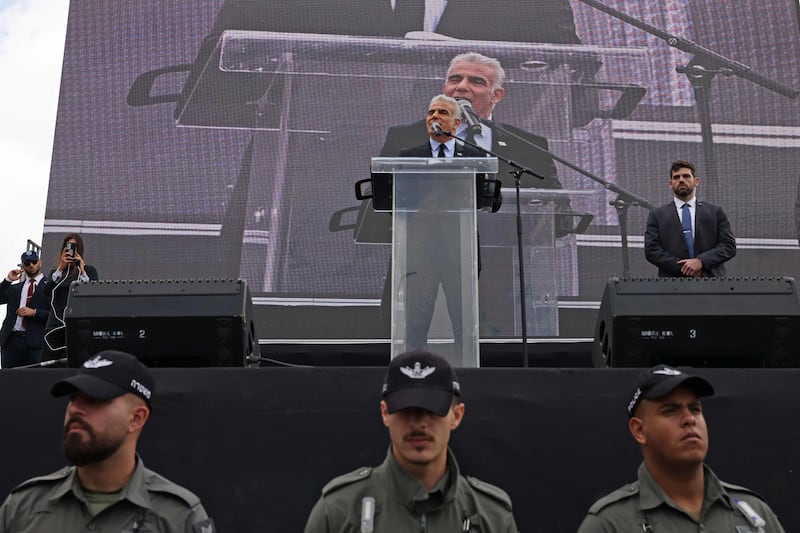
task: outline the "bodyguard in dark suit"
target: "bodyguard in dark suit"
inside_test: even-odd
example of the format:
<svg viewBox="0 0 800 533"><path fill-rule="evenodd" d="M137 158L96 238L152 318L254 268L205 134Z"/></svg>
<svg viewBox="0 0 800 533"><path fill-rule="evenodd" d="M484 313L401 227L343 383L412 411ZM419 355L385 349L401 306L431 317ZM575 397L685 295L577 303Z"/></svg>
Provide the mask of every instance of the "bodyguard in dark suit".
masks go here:
<svg viewBox="0 0 800 533"><path fill-rule="evenodd" d="M695 194L699 179L695 174L695 167L688 161L679 160L672 163L669 183L674 195L673 201L650 212L645 235L645 254L648 261L658 267L658 275L663 277L700 276L725 277L725 262L736 256L736 243L727 216L721 207L707 202L698 201Z"/></svg>
<svg viewBox="0 0 800 533"><path fill-rule="evenodd" d="M9 368L37 363L40 355L44 327L49 315L49 305L46 288L48 281L41 271L41 261L37 252L30 250L21 255L21 269L12 269L4 280L0 284L0 304L6 304L7 313L0 329L0 352L2 356L2 368Z"/></svg>

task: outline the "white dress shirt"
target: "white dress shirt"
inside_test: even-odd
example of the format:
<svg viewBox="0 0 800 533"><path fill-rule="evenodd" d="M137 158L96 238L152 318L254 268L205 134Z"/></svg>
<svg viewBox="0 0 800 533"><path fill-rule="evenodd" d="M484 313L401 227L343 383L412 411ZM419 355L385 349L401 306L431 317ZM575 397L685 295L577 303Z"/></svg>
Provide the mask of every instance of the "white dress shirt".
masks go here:
<svg viewBox="0 0 800 533"><path fill-rule="evenodd" d="M442 143L445 147L445 157L449 158L454 157L455 153L455 146L456 142L454 138L451 137L447 142L441 143L433 139L429 138L429 142L431 147L432 153L432 157L438 157L439 147Z"/></svg>
<svg viewBox="0 0 800 533"><path fill-rule="evenodd" d="M24 283L21 291L19 304L16 309L27 307L27 296L30 284L38 284L44 276L44 274L40 272L36 277L32 278L26 277L26 281ZM24 331L23 323L23 317L17 316L13 329L16 331Z"/></svg>

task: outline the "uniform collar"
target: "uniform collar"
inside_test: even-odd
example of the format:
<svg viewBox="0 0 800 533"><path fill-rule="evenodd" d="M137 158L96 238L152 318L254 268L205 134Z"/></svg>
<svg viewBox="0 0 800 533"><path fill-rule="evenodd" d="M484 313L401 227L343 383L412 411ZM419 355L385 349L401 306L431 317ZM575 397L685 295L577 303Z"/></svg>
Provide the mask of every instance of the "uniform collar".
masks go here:
<svg viewBox="0 0 800 533"><path fill-rule="evenodd" d="M390 445L385 462L387 469L393 493L400 503L411 512L419 512L421 508L425 512L429 512L453 500L455 496L460 472L454 456L448 447L447 454L447 466L445 475L434 491L430 494L421 483L402 469L395 459ZM442 494L436 494L438 490Z"/></svg>
<svg viewBox="0 0 800 533"><path fill-rule="evenodd" d="M60 499L70 493L86 505L86 499L78 478L76 467L66 467L55 475L62 475L63 479L48 493L47 497L40 500L34 507L34 512L53 509ZM146 471L142 459L136 454L136 467L131 478L121 491L118 500L127 499L137 506L143 508L152 509L152 504L147 489Z"/></svg>
<svg viewBox="0 0 800 533"><path fill-rule="evenodd" d="M148 509L152 509L152 505L147 488L149 481L147 477L147 473L142 460L137 453L136 458L136 466L133 475L122 491L120 499L127 499L139 507Z"/></svg>
<svg viewBox="0 0 800 533"><path fill-rule="evenodd" d="M75 467L65 467L59 471L46 477L53 479L61 478L61 481L56 484L49 492L46 498L43 498L34 504L32 511L33 513L46 512L50 512L60 499L73 490L73 486L79 486L76 477L76 471ZM78 498L84 501L81 494Z"/></svg>
<svg viewBox="0 0 800 533"><path fill-rule="evenodd" d="M651 510L663 505L671 507L677 511L686 514L663 490L656 482L651 475L643 461L638 470L639 494L639 507L644 511ZM714 473L707 465L703 465L705 492L701 514L701 518L714 503L719 502L730 509L734 507L729 496Z"/></svg>

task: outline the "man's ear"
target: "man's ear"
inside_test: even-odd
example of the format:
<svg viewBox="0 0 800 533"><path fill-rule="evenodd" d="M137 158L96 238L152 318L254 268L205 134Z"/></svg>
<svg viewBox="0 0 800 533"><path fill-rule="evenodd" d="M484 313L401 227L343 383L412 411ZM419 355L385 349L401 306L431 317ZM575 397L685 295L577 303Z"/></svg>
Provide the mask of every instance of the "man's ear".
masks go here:
<svg viewBox="0 0 800 533"><path fill-rule="evenodd" d="M493 90L493 104L496 104L495 105L500 102L503 98L505 93L505 89L501 87Z"/></svg>
<svg viewBox="0 0 800 533"><path fill-rule="evenodd" d="M142 429L149 417L150 409L143 403L137 403L131 408L129 424L129 432L133 433Z"/></svg>
<svg viewBox="0 0 800 533"><path fill-rule="evenodd" d="M388 427L388 419L389 415L388 411L388 407L385 401L381 399L380 405L380 409L381 415L384 425Z"/></svg>
<svg viewBox="0 0 800 533"><path fill-rule="evenodd" d="M465 403L459 403L452 407L453 413L453 419L451 425L451 430L455 430L460 424L462 422L465 411Z"/></svg>
<svg viewBox="0 0 800 533"><path fill-rule="evenodd" d="M646 444L646 439L643 432L643 419L636 417L631 417L628 424L630 432L636 442L640 444Z"/></svg>

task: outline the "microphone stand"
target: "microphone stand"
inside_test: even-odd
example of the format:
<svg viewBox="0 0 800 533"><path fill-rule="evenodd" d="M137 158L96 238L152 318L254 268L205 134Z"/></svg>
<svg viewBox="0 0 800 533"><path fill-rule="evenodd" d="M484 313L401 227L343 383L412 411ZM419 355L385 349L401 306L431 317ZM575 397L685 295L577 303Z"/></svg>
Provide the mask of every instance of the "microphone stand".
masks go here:
<svg viewBox="0 0 800 533"><path fill-rule="evenodd" d="M717 74L728 76L735 75L777 93L792 99L797 98L800 91L778 81L754 72L751 66L736 61L704 47L690 40L671 34L608 6L596 0L578 0L581 2L665 41L669 46L694 55L688 64L675 67L676 71L686 75L693 88L699 124L700 124L705 170L704 175L712 186L717 187L717 176L716 159L714 153L712 125L710 108L711 100L711 84Z"/></svg>
<svg viewBox="0 0 800 533"><path fill-rule="evenodd" d="M523 174L529 174L537 178L544 180L544 176L510 159L495 153L456 135L451 132L442 131L441 134L445 135L479 150L504 162L515 169L510 173L514 176L516 195L516 213L517 235L520 293L520 312L521 312L523 357L522 366L526 368L529 367L527 325L527 317L525 297L524 259L523 254L522 237L523 233L520 200L520 179Z"/></svg>
<svg viewBox="0 0 800 533"><path fill-rule="evenodd" d="M617 198L608 203L615 208L618 216L620 231L623 272L623 277L628 277L630 273L630 267L628 241L627 220L628 209L632 206L642 207L648 210L653 210L654 206L647 200L614 183L610 182L534 143L518 135L491 119L479 117L471 108L462 108L466 112L472 114L473 118L490 127L516 139L537 150L543 154L599 184L605 189L617 194ZM497 157L507 162L506 158ZM532 175L542 178L533 172Z"/></svg>

